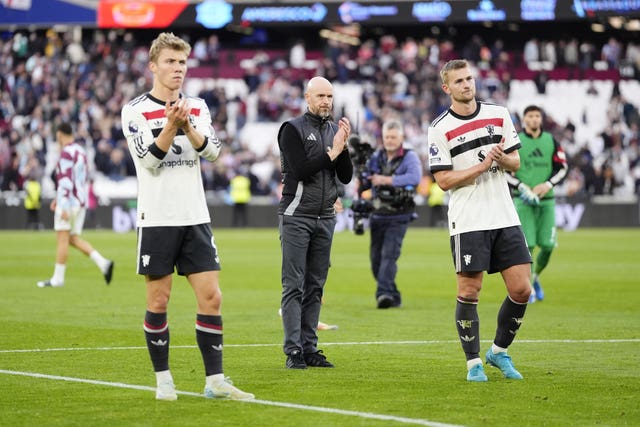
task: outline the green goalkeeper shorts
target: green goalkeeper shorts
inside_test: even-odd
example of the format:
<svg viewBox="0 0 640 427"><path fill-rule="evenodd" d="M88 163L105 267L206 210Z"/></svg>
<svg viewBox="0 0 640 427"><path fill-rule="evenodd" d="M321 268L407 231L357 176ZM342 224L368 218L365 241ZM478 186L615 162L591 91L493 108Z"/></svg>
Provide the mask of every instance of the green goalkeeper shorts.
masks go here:
<svg viewBox="0 0 640 427"><path fill-rule="evenodd" d="M527 244L531 248L538 246L548 248L554 248L557 244L557 236L555 218L555 198L541 200L539 205L535 206L525 204L523 200L516 198L514 202L516 210L520 219Z"/></svg>

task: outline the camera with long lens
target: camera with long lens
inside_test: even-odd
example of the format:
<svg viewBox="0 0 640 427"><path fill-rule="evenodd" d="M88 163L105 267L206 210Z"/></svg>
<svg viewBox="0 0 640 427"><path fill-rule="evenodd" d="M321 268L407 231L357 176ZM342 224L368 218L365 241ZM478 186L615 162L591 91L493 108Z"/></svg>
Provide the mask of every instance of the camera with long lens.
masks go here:
<svg viewBox="0 0 640 427"><path fill-rule="evenodd" d="M367 168L367 163L375 149L369 144L362 141L358 134L352 134L349 138L348 142L350 149L350 156L354 166L355 172L361 183L368 182L369 174ZM364 234L364 229L366 218L367 220L373 210L373 206L371 202L362 198L363 189L359 188L357 194L357 199L352 203L352 208L354 223L353 230L356 235L360 235Z"/></svg>
<svg viewBox="0 0 640 427"><path fill-rule="evenodd" d="M373 206L371 202L361 198L359 198L354 201L352 205L353 217L354 221L353 230L356 235L363 235L365 231L365 220L369 218L370 215L373 210Z"/></svg>

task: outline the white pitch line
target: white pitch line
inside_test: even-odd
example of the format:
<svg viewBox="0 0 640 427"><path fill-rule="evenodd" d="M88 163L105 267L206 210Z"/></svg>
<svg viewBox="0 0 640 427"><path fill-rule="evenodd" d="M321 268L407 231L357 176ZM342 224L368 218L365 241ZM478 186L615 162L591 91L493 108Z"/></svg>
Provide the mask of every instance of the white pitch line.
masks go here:
<svg viewBox="0 0 640 427"><path fill-rule="evenodd" d="M465 426L437 422L424 419L420 419L364 412L325 407L305 405L285 402L279 402L254 399L238 402L249 403L318 412L370 419L433 427L463 427ZM29 372L25 372L0 369L0 374L15 375L28 377L71 382L138 390L155 392L155 388L153 387L122 383L61 376ZM177 394L203 398L206 397L202 394L183 391L177 391Z"/></svg>
<svg viewBox="0 0 640 427"><path fill-rule="evenodd" d="M5 353L29 353L48 352L71 351L101 351L124 350L143 350L148 348L145 346L125 346L121 347L84 347L62 348L28 349L8 349L0 350L0 354ZM423 345L446 344L458 344L460 340L428 340L424 341L380 341L358 342L329 342L320 344L323 346L332 346L381 345ZM569 339L547 340L533 340L519 339L514 343L533 344L578 344L607 343L635 343L640 342L640 339L589 339L581 340ZM282 347L281 343L257 343L253 344L224 344L225 348L240 347L238 348L255 347ZM197 348L197 345L171 345L172 349L186 348L185 349ZM481 342L489 343L493 340L481 340Z"/></svg>

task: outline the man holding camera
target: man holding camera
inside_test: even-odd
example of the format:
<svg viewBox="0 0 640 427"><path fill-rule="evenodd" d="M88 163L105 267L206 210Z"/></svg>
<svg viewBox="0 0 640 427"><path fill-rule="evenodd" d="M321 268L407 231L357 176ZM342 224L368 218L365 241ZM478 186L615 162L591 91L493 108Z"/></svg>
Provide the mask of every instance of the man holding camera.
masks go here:
<svg viewBox="0 0 640 427"><path fill-rule="evenodd" d="M375 152L368 161L365 176L359 178L362 190L371 188L373 209L370 221L371 240L370 247L371 268L377 283L376 297L377 308L382 309L401 306L401 295L395 282L397 264L401 251L402 243L408 227L415 214L415 206L413 196L422 176L422 170L418 154L403 147L404 133L402 125L398 120L393 119L385 122L382 128L383 147Z"/></svg>

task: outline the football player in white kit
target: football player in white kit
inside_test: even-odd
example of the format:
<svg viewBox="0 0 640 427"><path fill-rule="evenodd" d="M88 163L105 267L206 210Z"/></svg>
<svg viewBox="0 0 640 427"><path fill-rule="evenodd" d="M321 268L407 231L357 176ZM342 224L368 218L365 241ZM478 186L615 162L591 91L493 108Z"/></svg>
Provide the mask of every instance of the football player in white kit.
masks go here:
<svg viewBox="0 0 640 427"><path fill-rule="evenodd" d="M429 168L439 186L450 193L448 217L451 249L457 275L457 287L456 326L467 361L467 380L477 382L488 381L480 355L479 319L477 309L484 271L490 274L500 271L508 293L498 313L497 328L493 343L486 353L486 364L498 367L507 379L522 379L522 375L515 369L507 350L522 323L531 290L529 283L531 257L510 194L505 174L520 167L519 151L520 143L508 110L504 107L475 100L475 82L471 68L466 60L453 60L446 63L441 70L442 89L451 99L451 107L432 122L428 132L429 154Z"/></svg>
<svg viewBox="0 0 640 427"><path fill-rule="evenodd" d="M138 234L137 271L144 276L147 290L147 309L144 321L145 336L157 383L156 396L157 400L176 400L177 395L169 365L169 332L167 313L174 270L186 277L197 298L197 312L195 321L196 339L203 358L205 373L204 395L210 398L250 399L255 396L234 387L224 375L222 367L223 335L219 278L220 263L210 224L210 217L201 177L200 156L213 162L220 152L220 143L212 129L210 113L203 99L185 96L181 91L187 71L187 59L191 50L190 44L170 33L162 33L153 41L149 53L149 68L153 75L153 89L129 102L122 108L122 125L136 168L138 184L137 220Z"/></svg>

